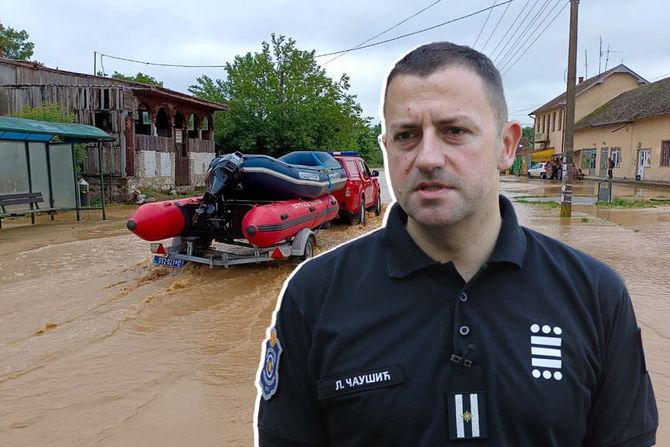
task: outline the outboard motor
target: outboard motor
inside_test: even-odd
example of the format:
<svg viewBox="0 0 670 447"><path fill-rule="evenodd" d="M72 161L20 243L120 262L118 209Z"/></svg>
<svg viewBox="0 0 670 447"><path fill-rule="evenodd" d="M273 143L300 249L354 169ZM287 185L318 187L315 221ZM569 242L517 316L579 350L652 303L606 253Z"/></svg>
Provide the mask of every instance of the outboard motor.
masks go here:
<svg viewBox="0 0 670 447"><path fill-rule="evenodd" d="M214 213L217 200L225 192L236 187L240 176L240 170L243 164L243 154L239 152L235 152L218 157L212 160L205 177L205 181L208 186L208 191L204 194L200 208L196 211L198 215L205 214L210 215Z"/></svg>

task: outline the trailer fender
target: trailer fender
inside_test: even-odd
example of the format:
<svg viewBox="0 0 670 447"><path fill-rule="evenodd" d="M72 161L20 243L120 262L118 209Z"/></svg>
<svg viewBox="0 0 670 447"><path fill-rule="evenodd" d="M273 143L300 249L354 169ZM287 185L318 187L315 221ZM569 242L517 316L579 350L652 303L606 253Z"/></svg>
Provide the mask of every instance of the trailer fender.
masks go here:
<svg viewBox="0 0 670 447"><path fill-rule="evenodd" d="M304 256L305 248L310 237L314 237L314 240L316 240L314 233L311 229L304 228L296 235L292 243L291 250L291 256Z"/></svg>

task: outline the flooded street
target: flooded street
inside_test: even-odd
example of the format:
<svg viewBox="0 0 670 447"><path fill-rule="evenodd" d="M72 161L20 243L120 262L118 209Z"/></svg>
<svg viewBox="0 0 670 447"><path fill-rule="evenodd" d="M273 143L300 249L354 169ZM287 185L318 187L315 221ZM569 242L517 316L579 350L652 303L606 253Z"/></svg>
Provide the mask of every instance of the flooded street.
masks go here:
<svg viewBox="0 0 670 447"><path fill-rule="evenodd" d="M111 219L102 223L97 215L90 221L77 223L69 216L60 216L55 223L42 216L38 225L15 224L5 220L0 235L0 446L137 446L247 446L253 443L252 422L255 394L254 380L261 346L281 285L296 264L279 262L219 269L190 265L181 270L152 267L147 244L125 230L125 220L134 207L110 208ZM643 333L647 358L661 415L658 446L670 445L670 324L670 204L660 202L656 209L597 209L593 206L576 206L571 220L558 219L558 210L530 204L514 204L522 224L569 243L612 265L626 280ZM510 197L560 195L560 184L503 177L500 188ZM367 227L338 225L317 235L320 250L328 249L382 224L370 213ZM615 185L615 196L670 197L668 190L637 190L633 187ZM574 188L577 194L594 195L594 183Z"/></svg>

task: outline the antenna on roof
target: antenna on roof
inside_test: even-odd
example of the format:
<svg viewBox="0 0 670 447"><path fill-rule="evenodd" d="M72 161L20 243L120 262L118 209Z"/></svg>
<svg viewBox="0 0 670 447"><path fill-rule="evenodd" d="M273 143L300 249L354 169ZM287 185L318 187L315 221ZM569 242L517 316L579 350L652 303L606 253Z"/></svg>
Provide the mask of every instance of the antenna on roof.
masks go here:
<svg viewBox="0 0 670 447"><path fill-rule="evenodd" d="M610 50L609 45L608 43L608 47L607 51L606 56L605 70L607 70L608 62L610 53L619 53L619 52L614 50ZM622 65L623 63L623 58L622 60Z"/></svg>
<svg viewBox="0 0 670 447"><path fill-rule="evenodd" d="M588 79L588 66L587 55L587 51L585 48L585 79Z"/></svg>
<svg viewBox="0 0 670 447"><path fill-rule="evenodd" d="M600 56L598 56L598 74L600 74L601 73L600 68L600 63L602 62L603 58L603 36L600 36L600 51L599 49Z"/></svg>

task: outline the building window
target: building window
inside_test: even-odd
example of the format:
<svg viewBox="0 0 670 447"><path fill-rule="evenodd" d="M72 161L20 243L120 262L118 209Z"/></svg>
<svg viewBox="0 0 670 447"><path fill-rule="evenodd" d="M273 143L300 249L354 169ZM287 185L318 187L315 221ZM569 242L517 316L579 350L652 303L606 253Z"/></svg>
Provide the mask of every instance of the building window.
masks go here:
<svg viewBox="0 0 670 447"><path fill-rule="evenodd" d="M558 130L561 131L562 127L562 120L563 118L562 109L559 110L558 126Z"/></svg>
<svg viewBox="0 0 670 447"><path fill-rule="evenodd" d="M551 131L554 132L555 130L556 112L553 112L551 122Z"/></svg>
<svg viewBox="0 0 670 447"><path fill-rule="evenodd" d="M106 109L104 110L110 109L110 93L109 89L105 88L103 89L102 90L102 100L101 109Z"/></svg>
<svg viewBox="0 0 670 447"><path fill-rule="evenodd" d="M103 130L108 133L114 131L112 124L112 121L110 112L102 111L104 112L95 112L95 127Z"/></svg>
<svg viewBox="0 0 670 447"><path fill-rule="evenodd" d="M661 155L660 160L660 166L669 167L670 165L670 140L665 140L667 141L662 141Z"/></svg>
<svg viewBox="0 0 670 447"><path fill-rule="evenodd" d="M587 169L595 169L596 165L596 149L584 149L582 152L582 168Z"/></svg>
<svg viewBox="0 0 670 447"><path fill-rule="evenodd" d="M536 122L536 132L539 133L540 131L540 121L538 117L537 116L535 120Z"/></svg>
<svg viewBox="0 0 670 447"><path fill-rule="evenodd" d="M549 132L549 121L550 117L548 113L547 115L544 116L544 132L547 133Z"/></svg>
<svg viewBox="0 0 670 447"><path fill-rule="evenodd" d="M621 148L619 147L615 147L611 148L611 157L615 164L615 167L618 168L620 167L621 159Z"/></svg>

